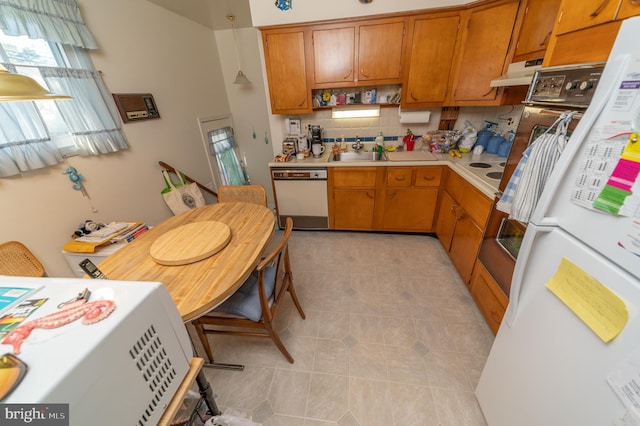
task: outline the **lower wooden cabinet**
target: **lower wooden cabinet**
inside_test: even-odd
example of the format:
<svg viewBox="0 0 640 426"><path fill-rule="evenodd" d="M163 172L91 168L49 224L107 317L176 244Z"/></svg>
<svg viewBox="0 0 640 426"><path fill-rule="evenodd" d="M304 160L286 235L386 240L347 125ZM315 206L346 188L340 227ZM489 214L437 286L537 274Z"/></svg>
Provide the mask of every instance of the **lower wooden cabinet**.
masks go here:
<svg viewBox="0 0 640 426"><path fill-rule="evenodd" d="M469 285L474 265L482 240L484 229L492 207L492 200L480 192L476 188L454 172L449 172L445 184L445 190L442 195L435 226L435 231L444 248L465 284Z"/></svg>
<svg viewBox="0 0 640 426"><path fill-rule="evenodd" d="M375 201L375 189L356 189L336 188L333 192L333 210L335 213L330 221L333 229L358 230L369 230L373 229L373 221Z"/></svg>
<svg viewBox="0 0 640 426"><path fill-rule="evenodd" d="M408 232L434 232L434 222L440 189L440 184L445 166L405 167L381 166L383 167L336 167L328 169L329 211L330 229L353 230L378 230Z"/></svg>
<svg viewBox="0 0 640 426"><path fill-rule="evenodd" d="M333 167L328 169L329 213L330 229L349 230L372 230L374 225L374 214L376 195L376 188L378 177L378 167Z"/></svg>
<svg viewBox="0 0 640 426"><path fill-rule="evenodd" d="M479 259L475 264L471 280L470 289L471 294L494 334L496 334L501 323L508 304L508 297L499 286Z"/></svg>

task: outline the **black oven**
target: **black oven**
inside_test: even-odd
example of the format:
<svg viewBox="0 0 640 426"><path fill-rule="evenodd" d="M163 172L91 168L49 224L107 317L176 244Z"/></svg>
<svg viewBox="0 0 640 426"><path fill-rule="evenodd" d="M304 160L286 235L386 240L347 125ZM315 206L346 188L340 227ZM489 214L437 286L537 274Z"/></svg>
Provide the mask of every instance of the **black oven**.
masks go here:
<svg viewBox="0 0 640 426"><path fill-rule="evenodd" d="M499 194L496 198L479 252L479 259L505 293L509 295L511 280L517 256L526 228L526 224L508 218L508 214L496 209L495 205L500 195L505 189L525 150L538 136L542 134L566 111L578 111L568 128L568 134L573 131L590 102L604 67L604 62L569 66L542 68L536 71L529 89L520 121L507 159L499 186Z"/></svg>

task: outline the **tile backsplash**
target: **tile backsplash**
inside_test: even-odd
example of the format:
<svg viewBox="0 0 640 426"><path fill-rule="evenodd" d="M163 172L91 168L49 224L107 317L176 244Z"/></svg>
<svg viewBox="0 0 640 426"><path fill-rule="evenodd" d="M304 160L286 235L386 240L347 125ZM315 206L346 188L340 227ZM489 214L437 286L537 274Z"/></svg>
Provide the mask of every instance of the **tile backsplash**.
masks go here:
<svg viewBox="0 0 640 426"><path fill-rule="evenodd" d="M440 120L441 108L433 108L425 110L431 112L429 123L400 123L399 107L383 107L380 112L380 117L368 118L332 119L330 109L314 111L315 113L298 116L282 116L282 134L287 134L284 122L285 118L299 118L301 122L301 127L306 130L310 124L320 125L323 130L323 139L328 142L342 137L351 138L358 136L362 138L373 138L381 131L387 140L394 137L401 139L409 127L415 135L421 135L431 130L437 130ZM497 123L498 132L503 134L510 130L516 130L524 106L516 105L514 106L486 107L461 107L454 129L463 129L467 120L478 130L483 129L485 120Z"/></svg>

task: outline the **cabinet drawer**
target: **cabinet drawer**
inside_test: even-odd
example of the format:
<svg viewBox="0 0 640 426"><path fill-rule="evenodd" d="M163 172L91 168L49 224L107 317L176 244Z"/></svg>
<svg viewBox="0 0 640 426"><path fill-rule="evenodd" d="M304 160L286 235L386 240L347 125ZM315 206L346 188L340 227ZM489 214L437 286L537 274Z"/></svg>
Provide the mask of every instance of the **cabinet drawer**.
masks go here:
<svg viewBox="0 0 640 426"><path fill-rule="evenodd" d="M386 187L410 187L412 183L413 168L392 168L387 168Z"/></svg>
<svg viewBox="0 0 640 426"><path fill-rule="evenodd" d="M329 168L333 175L333 187L359 187L374 188L376 184L376 167L358 167L356 168Z"/></svg>
<svg viewBox="0 0 640 426"><path fill-rule="evenodd" d="M477 224L483 230L492 207L492 200L477 190L472 185L467 183L467 185L462 196L462 200L460 204L471 220Z"/></svg>
<svg viewBox="0 0 640 426"><path fill-rule="evenodd" d="M415 187L439 187L442 179L443 167L437 166L433 167L420 167L416 169Z"/></svg>

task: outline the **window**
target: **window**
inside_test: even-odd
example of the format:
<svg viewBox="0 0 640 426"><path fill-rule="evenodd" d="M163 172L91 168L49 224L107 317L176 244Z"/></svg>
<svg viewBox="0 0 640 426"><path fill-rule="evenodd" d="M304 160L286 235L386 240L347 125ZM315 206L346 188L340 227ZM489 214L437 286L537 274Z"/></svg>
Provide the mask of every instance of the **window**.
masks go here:
<svg viewBox="0 0 640 426"><path fill-rule="evenodd" d="M80 155L85 156L106 154L129 148L121 129L120 118L114 102L99 73L94 67L88 50L98 48L97 42L85 26L76 0L42 0L31 2L20 0L2 0L0 4L0 62L9 72L28 75L53 93L72 96L72 100L52 101L0 102L0 177L11 176L26 171L57 164L63 159L62 155Z"/></svg>
<svg viewBox="0 0 640 426"><path fill-rule="evenodd" d="M56 67L69 67L69 61L63 49L57 44L38 39L30 39L26 36L7 36L0 29L0 62L13 64L17 73L31 77L44 87L50 90L37 66ZM75 155L77 152L69 130L54 102L48 101L33 101L50 135L51 139L64 156Z"/></svg>
<svg viewBox="0 0 640 426"><path fill-rule="evenodd" d="M208 160L212 174L216 183L216 187L222 185L244 185L250 183L243 162L238 158L237 147L234 136L230 117L210 117L199 119L201 130L205 144L206 151L209 153Z"/></svg>

